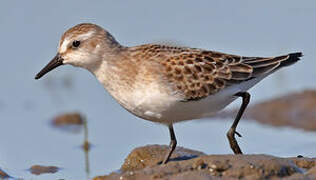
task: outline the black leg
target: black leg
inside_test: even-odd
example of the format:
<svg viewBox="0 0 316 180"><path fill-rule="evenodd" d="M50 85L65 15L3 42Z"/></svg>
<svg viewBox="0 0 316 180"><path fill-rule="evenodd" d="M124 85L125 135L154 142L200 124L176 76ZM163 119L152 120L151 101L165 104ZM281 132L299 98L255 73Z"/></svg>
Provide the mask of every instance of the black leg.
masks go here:
<svg viewBox="0 0 316 180"><path fill-rule="evenodd" d="M173 125L172 124L168 126L171 140L170 143L169 147L169 151L166 155L164 160L162 164L165 164L169 161L170 157L175 149L176 148L177 142L173 127Z"/></svg>
<svg viewBox="0 0 316 180"><path fill-rule="evenodd" d="M236 94L235 95L235 96L242 97L242 104L234 121L231 127L227 133L227 135L231 148L235 154L242 154L242 152L235 138L235 134L237 134L240 138L241 136L236 130L238 123L246 108L249 103L250 99L250 94L247 92L240 92Z"/></svg>

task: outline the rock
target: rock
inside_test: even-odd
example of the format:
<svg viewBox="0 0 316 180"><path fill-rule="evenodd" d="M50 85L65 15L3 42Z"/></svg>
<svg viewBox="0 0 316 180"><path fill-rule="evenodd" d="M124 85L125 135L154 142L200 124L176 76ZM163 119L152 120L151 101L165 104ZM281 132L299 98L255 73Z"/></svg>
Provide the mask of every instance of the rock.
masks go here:
<svg viewBox="0 0 316 180"><path fill-rule="evenodd" d="M51 120L52 127L57 128L64 131L73 133L77 133L80 132L83 127L87 126L87 122L84 116L84 115L81 114L77 112L73 112L71 113L63 113L58 115Z"/></svg>
<svg viewBox="0 0 316 180"><path fill-rule="evenodd" d="M151 179L164 179L189 180L193 179L197 180L216 179L268 179L268 178L279 179L283 178L288 179L315 179L316 175L316 158L281 158L268 155L206 155L200 152L183 148L177 148L170 162L164 165L159 164L162 160L167 149L167 146L149 145L150 146L141 147L134 149L127 157L119 172L112 172L111 174L103 176L95 177L94 180L110 180L118 179L122 180Z"/></svg>
<svg viewBox="0 0 316 180"><path fill-rule="evenodd" d="M168 146L152 145L148 145L150 146L136 148L131 152L125 160L123 165L121 166L121 170L124 171L130 171L142 169L149 166L154 166L162 162L165 156L169 149ZM206 155L204 153L187 149L181 148L182 147L177 147L173 153L171 157L171 161L173 159L188 159L199 156L204 155Z"/></svg>
<svg viewBox="0 0 316 180"><path fill-rule="evenodd" d="M245 113L242 117L246 119L258 121L258 122L275 126L290 126L296 128L300 128L311 131L316 131L316 90L305 90L304 92L298 93L289 94L285 96L266 101L258 104L253 105L246 109ZM235 117L237 113L238 109L233 110L224 112L218 115L220 117Z"/></svg>
<svg viewBox="0 0 316 180"><path fill-rule="evenodd" d="M70 125L83 125L84 121L83 115L82 115L78 113L66 113L57 116L52 120L52 124L57 127L65 126Z"/></svg>
<svg viewBox="0 0 316 180"><path fill-rule="evenodd" d="M51 174L58 172L59 168L55 166L46 166L38 165L34 165L29 169L31 173L35 175L39 175L49 173L53 173Z"/></svg>

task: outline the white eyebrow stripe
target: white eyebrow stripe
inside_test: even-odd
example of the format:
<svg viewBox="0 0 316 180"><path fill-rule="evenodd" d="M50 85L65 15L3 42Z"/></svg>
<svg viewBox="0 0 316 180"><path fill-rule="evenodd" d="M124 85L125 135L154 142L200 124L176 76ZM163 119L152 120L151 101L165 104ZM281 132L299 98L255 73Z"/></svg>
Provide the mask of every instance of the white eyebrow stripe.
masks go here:
<svg viewBox="0 0 316 180"><path fill-rule="evenodd" d="M59 51L60 53L64 53L67 49L67 47L70 41L68 40L70 39L64 39L64 40L60 47Z"/></svg>
<svg viewBox="0 0 316 180"><path fill-rule="evenodd" d="M85 40L92 36L95 32L96 31L91 31L87 32L87 33L76 36L76 40L83 41L81 40ZM68 44L70 43L70 39L69 38L65 38L60 47L59 52L62 53L66 52L67 50Z"/></svg>
<svg viewBox="0 0 316 180"><path fill-rule="evenodd" d="M95 33L95 31L90 31L84 34L79 35L76 37L78 41L79 40L83 40L87 39Z"/></svg>

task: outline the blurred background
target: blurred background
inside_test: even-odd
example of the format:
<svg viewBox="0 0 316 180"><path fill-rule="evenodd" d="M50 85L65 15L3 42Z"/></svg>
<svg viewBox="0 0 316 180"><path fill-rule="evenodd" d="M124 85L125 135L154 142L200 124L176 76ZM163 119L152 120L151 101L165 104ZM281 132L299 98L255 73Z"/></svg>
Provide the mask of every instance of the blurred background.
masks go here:
<svg viewBox="0 0 316 180"><path fill-rule="evenodd" d="M116 0L98 1L64 1L60 0L50 1L13 1L0 1L1 64L0 69L0 168L13 177L22 177L28 179L84 179L86 175L85 157L81 147L83 134L72 134L52 128L51 120L58 115L67 112L79 112L84 115L88 123L89 139L92 146L89 152L90 177L106 174L119 168L124 159L133 148L150 144L169 144L169 134L167 128L161 125L142 120L132 115L117 104L97 81L93 75L82 69L64 66L53 71L39 81L34 80L35 74L54 57L59 39L65 30L79 23L86 22L96 23L109 31L123 45L130 46L154 42L174 43L178 45L209 49L234 54L248 56L273 56L299 51L304 52L303 60L268 77L251 90L252 98L251 104L301 90L315 88L316 66L315 60L316 2L311 0L302 1L286 0L276 1L270 0L258 2L249 0L235 1L192 1L168 0L152 1L143 0L135 1L120 1ZM244 136L238 139L244 152L249 154L262 153L286 157L299 155L316 157L315 133L287 127L280 128L264 125L251 121L241 120L237 130ZM223 154L232 153L225 135L232 122L220 119L208 119L200 121L188 122L174 125L178 141L178 145L212 154ZM52 165L62 168L57 173L38 176L31 174L28 170L33 164ZM238 101L229 107L236 107L241 103Z"/></svg>

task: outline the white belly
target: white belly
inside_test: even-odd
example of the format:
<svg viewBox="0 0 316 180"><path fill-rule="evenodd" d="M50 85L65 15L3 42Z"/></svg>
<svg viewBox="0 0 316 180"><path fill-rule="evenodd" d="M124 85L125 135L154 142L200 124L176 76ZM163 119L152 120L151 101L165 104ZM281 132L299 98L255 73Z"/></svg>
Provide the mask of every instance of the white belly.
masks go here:
<svg viewBox="0 0 316 180"><path fill-rule="evenodd" d="M215 94L199 100L187 101L181 101L172 95L166 94L161 94L152 92L148 94L144 94L141 96L139 96L134 100L143 103L138 104L137 108L132 109L124 107L129 111L137 116L150 121L157 122L165 124L169 124L183 121L195 119L199 119L205 117L210 117L227 106L237 98L234 96L237 92L246 91L262 79L255 79L244 82L242 84L230 86Z"/></svg>

